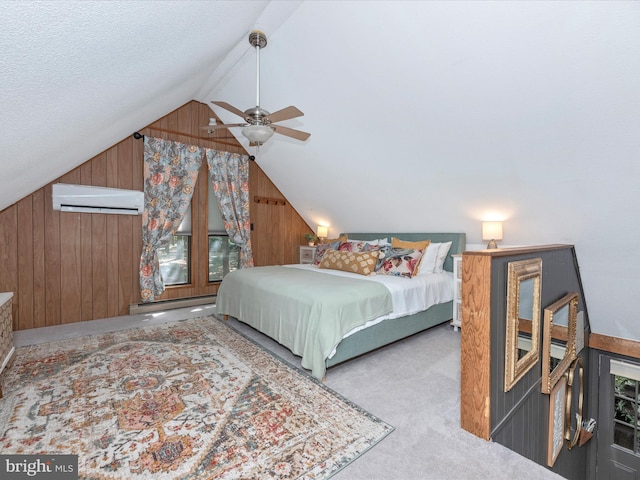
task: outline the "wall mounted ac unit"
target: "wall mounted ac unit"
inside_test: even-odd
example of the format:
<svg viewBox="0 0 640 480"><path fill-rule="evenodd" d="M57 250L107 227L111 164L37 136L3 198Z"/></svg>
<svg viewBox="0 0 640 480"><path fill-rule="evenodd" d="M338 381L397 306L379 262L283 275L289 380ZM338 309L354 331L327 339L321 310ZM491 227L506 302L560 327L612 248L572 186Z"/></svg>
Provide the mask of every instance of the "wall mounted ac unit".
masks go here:
<svg viewBox="0 0 640 480"><path fill-rule="evenodd" d="M82 185L62 184L52 184L53 209L68 212L98 213L109 214L124 214L135 215L142 214L144 207L144 193L140 191Z"/></svg>

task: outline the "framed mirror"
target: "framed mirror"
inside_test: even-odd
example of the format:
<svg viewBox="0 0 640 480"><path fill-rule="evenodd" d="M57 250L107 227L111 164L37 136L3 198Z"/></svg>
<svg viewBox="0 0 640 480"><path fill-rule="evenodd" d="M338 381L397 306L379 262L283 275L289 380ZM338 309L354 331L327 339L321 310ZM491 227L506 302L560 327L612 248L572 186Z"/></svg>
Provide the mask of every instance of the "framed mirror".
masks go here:
<svg viewBox="0 0 640 480"><path fill-rule="evenodd" d="M508 262L505 356L504 392L509 391L537 362L539 358L539 337L540 327L542 258Z"/></svg>
<svg viewBox="0 0 640 480"><path fill-rule="evenodd" d="M543 345L542 350L542 393L549 394L555 385L568 369L571 363L577 357L576 346L576 331L578 296L577 292L571 292L544 309Z"/></svg>

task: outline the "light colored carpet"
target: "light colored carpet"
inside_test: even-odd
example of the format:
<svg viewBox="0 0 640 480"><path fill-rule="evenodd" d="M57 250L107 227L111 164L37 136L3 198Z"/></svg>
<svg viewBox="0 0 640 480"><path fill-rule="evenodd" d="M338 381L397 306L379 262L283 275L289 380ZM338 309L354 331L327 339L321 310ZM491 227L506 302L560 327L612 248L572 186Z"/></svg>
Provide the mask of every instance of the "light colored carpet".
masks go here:
<svg viewBox="0 0 640 480"><path fill-rule="evenodd" d="M371 450L332 478L336 480L476 480L482 479L555 480L564 478L496 443L482 440L460 428L460 334L445 324L332 368L328 370L326 385L380 418L396 427L395 431ZM232 319L230 325L254 339L286 360L300 367L300 361L285 348L247 326Z"/></svg>

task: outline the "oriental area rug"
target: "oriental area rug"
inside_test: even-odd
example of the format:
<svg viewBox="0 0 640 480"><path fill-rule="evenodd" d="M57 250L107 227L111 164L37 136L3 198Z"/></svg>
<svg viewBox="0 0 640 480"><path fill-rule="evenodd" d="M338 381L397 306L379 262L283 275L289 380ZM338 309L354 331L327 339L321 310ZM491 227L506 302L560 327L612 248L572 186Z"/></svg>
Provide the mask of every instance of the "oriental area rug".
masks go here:
<svg viewBox="0 0 640 480"><path fill-rule="evenodd" d="M207 317L19 348L11 367L2 374L4 398L0 399L0 451L4 454L78 454L78 471L80 479L328 479L392 432L392 427L329 389L307 374L284 362L214 317Z"/></svg>

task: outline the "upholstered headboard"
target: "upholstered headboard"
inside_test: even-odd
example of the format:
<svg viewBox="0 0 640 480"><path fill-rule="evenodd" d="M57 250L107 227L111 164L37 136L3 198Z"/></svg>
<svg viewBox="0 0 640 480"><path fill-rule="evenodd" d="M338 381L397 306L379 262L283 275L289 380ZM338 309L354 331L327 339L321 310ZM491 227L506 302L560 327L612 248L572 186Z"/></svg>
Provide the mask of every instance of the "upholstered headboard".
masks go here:
<svg viewBox="0 0 640 480"><path fill-rule="evenodd" d="M416 241L429 239L432 243L439 243L451 241L452 243L449 253L444 264L444 269L448 271L453 271L453 260L451 257L452 254L462 253L466 248L466 233L439 233L345 233L349 239L358 240L373 240L383 238L388 238L390 242L392 236L407 241Z"/></svg>

